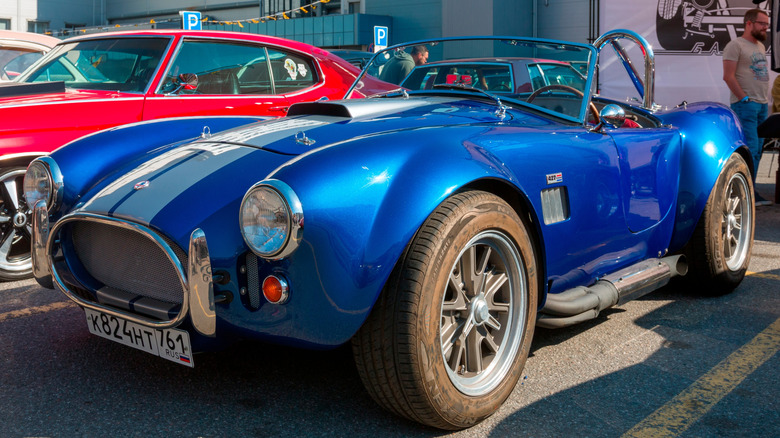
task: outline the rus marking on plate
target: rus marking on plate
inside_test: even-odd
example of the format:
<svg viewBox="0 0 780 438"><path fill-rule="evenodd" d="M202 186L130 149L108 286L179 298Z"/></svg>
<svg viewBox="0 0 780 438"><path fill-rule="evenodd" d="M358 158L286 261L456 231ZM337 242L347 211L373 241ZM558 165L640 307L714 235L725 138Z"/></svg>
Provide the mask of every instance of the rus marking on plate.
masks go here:
<svg viewBox="0 0 780 438"><path fill-rule="evenodd" d="M562 173L558 172L560 173L550 174L546 175L547 185L552 184L559 183L563 182Z"/></svg>

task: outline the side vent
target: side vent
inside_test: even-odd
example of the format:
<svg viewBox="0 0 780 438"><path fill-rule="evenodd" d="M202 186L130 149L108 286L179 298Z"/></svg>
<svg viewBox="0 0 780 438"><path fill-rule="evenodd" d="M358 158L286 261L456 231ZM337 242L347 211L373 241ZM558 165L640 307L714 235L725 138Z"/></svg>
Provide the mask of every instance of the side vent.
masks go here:
<svg viewBox="0 0 780 438"><path fill-rule="evenodd" d="M542 190L541 195L543 216L545 225L548 225L564 221L569 219L570 214L568 194L566 186L559 186Z"/></svg>
<svg viewBox="0 0 780 438"><path fill-rule="evenodd" d="M252 310L257 310L260 306L260 297L261 299L260 285L258 269L258 259L256 255L251 253L246 256L247 283L249 306Z"/></svg>

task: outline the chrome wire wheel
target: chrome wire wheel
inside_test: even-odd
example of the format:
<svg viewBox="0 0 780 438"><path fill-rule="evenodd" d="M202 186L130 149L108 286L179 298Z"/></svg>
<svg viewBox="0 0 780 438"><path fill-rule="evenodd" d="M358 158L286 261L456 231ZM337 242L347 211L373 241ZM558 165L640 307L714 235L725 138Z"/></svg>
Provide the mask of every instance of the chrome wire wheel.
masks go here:
<svg viewBox="0 0 780 438"><path fill-rule="evenodd" d="M752 234L752 210L750 203L752 194L745 176L737 172L729 180L723 205L721 224L724 259L729 270L736 271L742 267L750 249L749 241Z"/></svg>
<svg viewBox="0 0 780 438"><path fill-rule="evenodd" d="M23 181L25 173L25 168L11 168L0 175L0 280L12 280L30 277L32 266L30 250L32 229L30 220L32 215L23 197Z"/></svg>
<svg viewBox="0 0 780 438"><path fill-rule="evenodd" d="M451 269L442 304L440 330L441 349L448 375L453 385L464 394L474 396L487 394L503 381L512 367L518 350L521 343L527 310L525 269L519 251L511 240L501 232L490 230L476 235L461 252Z"/></svg>

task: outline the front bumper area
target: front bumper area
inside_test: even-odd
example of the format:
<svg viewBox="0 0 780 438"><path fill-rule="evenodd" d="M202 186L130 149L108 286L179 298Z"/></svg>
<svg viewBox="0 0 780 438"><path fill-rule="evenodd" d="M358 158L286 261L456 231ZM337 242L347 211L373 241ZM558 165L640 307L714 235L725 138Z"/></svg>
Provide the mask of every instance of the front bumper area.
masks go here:
<svg viewBox="0 0 780 438"><path fill-rule="evenodd" d="M190 236L188 252L185 253L149 228L139 224L91 213L77 212L65 216L50 227L45 202L41 201L33 209L33 242L32 246L33 274L41 285L51 282L79 306L108 314L154 329L172 328L179 325L189 316L191 324L198 333L211 337L215 336L216 328L215 304L212 271L205 234L201 229L194 230ZM103 236L115 233L125 236L121 242L113 242L113 238L100 240L100 247L84 249L73 244L73 238L94 241L92 230L102 231ZM117 257L142 246L146 254L131 259ZM165 280L166 288L157 287L149 294L149 280L157 286L161 277ZM117 269L110 263L120 263ZM85 231L79 231L79 227L87 227ZM152 260L146 261L147 254Z"/></svg>

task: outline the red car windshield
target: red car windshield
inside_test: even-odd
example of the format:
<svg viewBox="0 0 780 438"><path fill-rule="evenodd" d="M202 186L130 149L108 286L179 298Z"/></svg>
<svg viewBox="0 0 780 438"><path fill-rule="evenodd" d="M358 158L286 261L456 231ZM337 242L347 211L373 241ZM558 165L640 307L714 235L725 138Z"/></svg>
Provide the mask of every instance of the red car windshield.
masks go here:
<svg viewBox="0 0 780 438"><path fill-rule="evenodd" d="M106 90L143 93L162 59L170 39L166 38L114 38L82 41L59 46L47 55L37 68L23 75L21 82L65 81L65 87L86 90Z"/></svg>

